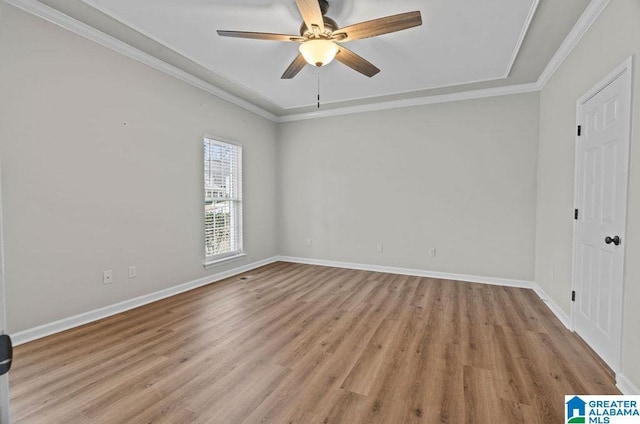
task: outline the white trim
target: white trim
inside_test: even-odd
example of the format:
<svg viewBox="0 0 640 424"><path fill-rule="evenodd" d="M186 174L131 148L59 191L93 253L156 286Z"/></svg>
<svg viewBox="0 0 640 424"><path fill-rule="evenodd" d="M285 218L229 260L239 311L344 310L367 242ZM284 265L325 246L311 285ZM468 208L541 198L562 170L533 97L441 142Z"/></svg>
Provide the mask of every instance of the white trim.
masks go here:
<svg viewBox="0 0 640 424"><path fill-rule="evenodd" d="M429 87L429 89L434 89L452 87L458 85L464 85L492 81L507 78L513 66L538 5L539 0L534 0L508 63L504 74L494 78L464 81L458 83L440 86ZM92 7L133 29L141 34L158 43L178 53L192 62L204 68L209 68L204 63L187 54L181 49L177 48L172 44L162 40L151 34L137 25L132 24L130 21L100 5L93 1L84 1ZM251 88L235 80L234 83L246 90L251 92L278 107L284 110L313 106L316 103L303 105L285 106L272 98L257 92ZM386 93L389 95L397 95L415 91L414 90ZM228 79L233 80L233 75L219 74ZM344 101L340 100L335 102L326 102L327 105ZM366 100L368 97L362 97L354 100ZM380 97L376 95L372 97Z"/></svg>
<svg viewBox="0 0 640 424"><path fill-rule="evenodd" d="M227 256L215 259L211 259L204 262L203 265L205 269L209 269L222 264L235 261L240 260L246 257L246 253L241 252L231 255L233 256Z"/></svg>
<svg viewBox="0 0 640 424"><path fill-rule="evenodd" d="M3 230L4 226L3 215L2 190L2 184L1 171L0 173L0 334L4 334L6 329L7 320L6 309L6 298L5 277L4 268L5 270L4 249L4 234ZM0 172L1 170L1 160L0 162Z"/></svg>
<svg viewBox="0 0 640 424"><path fill-rule="evenodd" d="M620 374L616 374L616 385L624 395L640 395L640 388L636 387L624 374L618 373Z"/></svg>
<svg viewBox="0 0 640 424"><path fill-rule="evenodd" d="M0 334L5 334L6 328L6 303L5 276L4 271L5 267L4 254L3 210L2 197L2 187L1 176L0 179ZM0 376L0 423L10 423L9 379L7 374Z"/></svg>
<svg viewBox="0 0 640 424"><path fill-rule="evenodd" d="M205 91L244 109L262 117L275 122L277 120L277 116L258 106L214 85L127 44L90 26L83 23L35 0L3 0L7 3L59 26L94 42L164 73Z"/></svg>
<svg viewBox="0 0 640 424"><path fill-rule="evenodd" d="M356 101L364 102L361 104L373 104L377 99L379 104L385 102L382 98L386 98L405 95L410 95L420 91L447 89L452 89L458 86L492 82L504 79L503 75L486 79L462 81L450 84L441 85L426 87L418 89L390 92L382 94L376 94L359 97L358 98L323 101L322 105L325 106L338 105L337 108L349 107L347 106L338 106L347 102ZM284 108L285 112L297 109L308 107L315 108L315 103L308 104L296 105ZM429 96L418 96L410 98L416 98L431 97ZM373 103L364 103L369 101Z"/></svg>
<svg viewBox="0 0 640 424"><path fill-rule="evenodd" d="M393 101L389 101L320 111L281 116L275 122L287 122L326 117L358 113L425 105L475 99L533 92L539 91L539 87L536 82L526 84L514 85L467 91L440 95L419 97Z"/></svg>
<svg viewBox="0 0 640 424"><path fill-rule="evenodd" d="M259 267L273 263L277 261L276 256L262 260L236 268L215 274L155 292L124 301L91 311L87 312L29 329L18 332L11 335L15 346L92 322L135 308L160 300L203 286L210 284Z"/></svg>
<svg viewBox="0 0 640 424"><path fill-rule="evenodd" d="M177 53L183 57L203 68L210 69L205 63L195 59L194 57L189 54L185 53L183 49L176 48L173 44L159 38L138 26L133 24L128 20L102 6L94 1L90 1L82 0L91 7L121 23L150 39ZM284 109L284 106L275 101L271 98L261 94L246 85L234 80L233 75L230 75L217 72L217 74L229 80L233 81L233 84L238 86L273 104L278 107Z"/></svg>
<svg viewBox="0 0 640 424"><path fill-rule="evenodd" d="M305 113L280 116L275 122L287 122L326 117L348 114L383 110L456 101L541 91L564 61L569 55L611 0L592 0L547 65L536 82L530 83L467 91L441 95L427 96L402 100L384 102Z"/></svg>
<svg viewBox="0 0 640 424"><path fill-rule="evenodd" d="M505 73L502 78L508 78L520 50L525 37L529 29L531 23L536 11L539 4L539 0L535 0L532 4L527 17L516 45L509 62Z"/></svg>
<svg viewBox="0 0 640 424"><path fill-rule="evenodd" d="M16 333L11 336L15 347L16 346L95 321L203 286L222 280L247 271L279 261L284 262L352 269L451 280L521 288L532 289L555 315L565 327L569 328L569 317L549 297L537 283L531 281L430 271L426 270L404 268L316 259L285 256L275 256L269 258L183 284L84 313ZM622 374L617 374L617 385L624 394L636 394L640 393L636 386Z"/></svg>
<svg viewBox="0 0 640 424"><path fill-rule="evenodd" d="M569 55L609 3L611 0L592 0L587 7L580 18L560 46L539 77L537 83L541 90L546 85L560 66Z"/></svg>
<svg viewBox="0 0 640 424"><path fill-rule="evenodd" d="M531 83L476 90L440 95L415 98L333 109L329 110L281 116L275 122L287 122L348 114L384 110L398 108L481 98L540 91L546 84L593 24L611 0L592 0L560 46L535 83ZM533 19L534 12L531 16Z"/></svg>
<svg viewBox="0 0 640 424"><path fill-rule="evenodd" d="M577 104L578 106L582 106L593 97L603 90L626 72L630 89L631 87L631 76L633 65L633 56L629 56L629 57L603 78L582 96L578 99ZM631 105L630 98L627 106ZM578 140L577 136L575 140Z"/></svg>
<svg viewBox="0 0 640 424"><path fill-rule="evenodd" d="M538 296L558 319L566 328L572 331L571 321L569 315L566 314L563 309L558 306L546 293L537 283L534 283L532 288Z"/></svg>
<svg viewBox="0 0 640 424"><path fill-rule="evenodd" d="M469 282L512 287L532 289L558 319L566 328L570 329L570 320L568 315L554 302L550 298L542 289L538 284L532 281L508 279L492 277L449 273L415 269L401 268L367 264L351 263L336 261L284 256L277 256L279 261L305 264L362 270L425 277Z"/></svg>
<svg viewBox="0 0 640 424"><path fill-rule="evenodd" d="M423 105L506 95L533 92L542 90L547 83L593 24L611 0L592 0L560 46L535 83L531 83L476 90L433 96L427 96L403 100L385 102L313 112L288 115L279 117L276 122L288 122L332 116ZM533 19L534 12L531 16Z"/></svg>
<svg viewBox="0 0 640 424"><path fill-rule="evenodd" d="M361 270L423 277L470 282L511 287L524 288L532 289L535 284L531 281L519 280L491 277L449 273L416 269L405 268L377 265L345 262L307 258L284 256L277 256L278 261L304 264Z"/></svg>
<svg viewBox="0 0 640 424"><path fill-rule="evenodd" d="M120 41L35 0L0 0L64 28L108 48L147 65L269 120L278 123L358 113L449 102L540 91L546 84L611 0L592 0L580 18L554 55L536 82L524 84L498 87L392 101L345 107L313 112L278 116L252 103L198 78L178 68ZM535 13L536 7L532 8L531 19Z"/></svg>

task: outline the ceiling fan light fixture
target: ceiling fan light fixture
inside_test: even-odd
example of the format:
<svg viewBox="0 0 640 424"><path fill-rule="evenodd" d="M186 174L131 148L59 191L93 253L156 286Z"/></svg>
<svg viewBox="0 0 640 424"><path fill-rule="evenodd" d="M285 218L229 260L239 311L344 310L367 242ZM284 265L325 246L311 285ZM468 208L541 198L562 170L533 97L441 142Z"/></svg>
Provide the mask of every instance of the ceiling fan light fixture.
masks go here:
<svg viewBox="0 0 640 424"><path fill-rule="evenodd" d="M335 43L326 39L311 39L302 43L299 48L300 53L302 54L307 63L318 67L326 65L334 59L339 49Z"/></svg>

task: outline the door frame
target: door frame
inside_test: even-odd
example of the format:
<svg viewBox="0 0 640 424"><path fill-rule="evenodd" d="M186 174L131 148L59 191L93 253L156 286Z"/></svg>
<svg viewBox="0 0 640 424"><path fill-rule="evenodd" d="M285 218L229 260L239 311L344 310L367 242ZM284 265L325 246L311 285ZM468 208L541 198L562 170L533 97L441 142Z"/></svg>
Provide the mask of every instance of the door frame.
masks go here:
<svg viewBox="0 0 640 424"><path fill-rule="evenodd" d="M0 162L0 334L4 334L6 330L6 295L4 273L4 249L3 226L2 184L1 173L1 159ZM10 423L9 390L8 374L0 375L0 424Z"/></svg>
<svg viewBox="0 0 640 424"><path fill-rule="evenodd" d="M617 341L615 364L609 364L613 372L617 374L621 370L622 356L622 351L624 308L624 295L626 275L626 244L627 218L629 182L630 141L632 119L633 67L633 56L630 56L577 100L576 105L576 126L581 125L580 118L584 104L603 90L612 83L620 78L625 78L628 91L625 101L629 117L624 136L628 140L627 161L627 186L626 201L623 208L624 220L624 229L621 235L623 242L621 246L623 258L622 281L622 291L621 304L619 305L620 319L619 337ZM581 160L578 146L580 139L576 130L574 145L574 208L578 208L578 194ZM576 290L577 260L577 220L573 220L573 233L572 276L571 286L572 290ZM575 332L575 302L571 301L570 331Z"/></svg>

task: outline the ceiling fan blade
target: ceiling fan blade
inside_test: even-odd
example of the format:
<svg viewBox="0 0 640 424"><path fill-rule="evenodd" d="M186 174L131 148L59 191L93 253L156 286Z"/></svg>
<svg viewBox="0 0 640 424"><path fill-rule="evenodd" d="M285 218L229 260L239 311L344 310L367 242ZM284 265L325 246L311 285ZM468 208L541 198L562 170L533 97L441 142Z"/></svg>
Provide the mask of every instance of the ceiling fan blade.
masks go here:
<svg viewBox="0 0 640 424"><path fill-rule="evenodd" d="M363 74L369 77L376 75L380 70L375 66L362 57L358 55L350 50L342 46L341 45L335 59L358 72Z"/></svg>
<svg viewBox="0 0 640 424"><path fill-rule="evenodd" d="M285 71L281 77L281 79L291 79L297 75L300 71L307 63L302 54L298 54L298 55L289 66Z"/></svg>
<svg viewBox="0 0 640 424"><path fill-rule="evenodd" d="M409 12L385 17L359 23L341 28L333 32L333 36L339 42L361 39L399 31L422 25L422 20L420 11Z"/></svg>
<svg viewBox="0 0 640 424"><path fill-rule="evenodd" d="M257 32L237 31L217 30L218 36L240 38L255 39L264 40L283 41L300 42L304 41L304 38L299 36L294 35L280 34Z"/></svg>
<svg viewBox="0 0 640 424"><path fill-rule="evenodd" d="M318 0L296 0L296 3L303 19L308 29L311 30L312 26L316 26L320 28L320 32L324 32L324 22L322 12L320 8Z"/></svg>

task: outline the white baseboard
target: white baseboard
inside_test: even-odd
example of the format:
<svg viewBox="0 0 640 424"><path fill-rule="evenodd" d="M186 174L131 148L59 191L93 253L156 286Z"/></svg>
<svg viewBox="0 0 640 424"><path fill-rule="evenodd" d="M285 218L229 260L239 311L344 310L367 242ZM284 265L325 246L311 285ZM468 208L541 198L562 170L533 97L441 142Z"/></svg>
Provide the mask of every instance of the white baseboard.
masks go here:
<svg viewBox="0 0 640 424"><path fill-rule="evenodd" d="M624 395L636 395L636 396L640 395L640 389L622 374L618 373L616 376L616 385Z"/></svg>
<svg viewBox="0 0 640 424"><path fill-rule="evenodd" d="M534 283L532 288L540 298L568 330L573 331L570 317L551 299L537 283Z"/></svg>
<svg viewBox="0 0 640 424"><path fill-rule="evenodd" d="M550 298L538 284L534 283L533 289L548 307L569 331L573 331L570 317L554 302ZM624 395L640 395L640 389L623 374L621 373L616 373L616 385Z"/></svg>
<svg viewBox="0 0 640 424"><path fill-rule="evenodd" d="M163 299L245 272L277 261L278 257L273 257L248 264L196 280L151 293L91 311L66 318L36 327L11 334L13 345L15 346L73 328L117 314L138 307Z"/></svg>
<svg viewBox="0 0 640 424"><path fill-rule="evenodd" d="M433 278L462 281L495 285L532 289L567 329L571 330L570 318L556 303L551 300L538 284L532 281L517 280L483 276L478 276L463 274L458 274L424 270L382 266L376 265L353 263L325 260L284 256L278 256L279 261L325 266L363 270L398 274Z"/></svg>
<svg viewBox="0 0 640 424"><path fill-rule="evenodd" d="M184 292L260 267L278 261L364 270L433 278L463 281L488 284L524 288L533 288L534 283L529 281L515 280L491 277L477 276L384 266L302 258L282 256L273 257L199 279L111 305L22 331L12 334L12 341L15 346L92 322Z"/></svg>
<svg viewBox="0 0 640 424"><path fill-rule="evenodd" d="M571 329L570 320L566 313L552 301L537 283L530 281L451 273L376 265L284 256L275 256L189 282L121 302L12 334L12 341L15 346L92 322L181 293L266 265L279 261L342 268L433 278L533 289L540 298L561 322L566 328ZM616 385L624 395L640 395L640 389L636 386L622 374L616 374Z"/></svg>
<svg viewBox="0 0 640 424"><path fill-rule="evenodd" d="M492 277L467 275L424 270L376 265L345 262L315 259L285 256L278 256L279 261L287 262L352 269L415 276L441 279L462 281L487 284L531 289L535 284L531 281L517 280Z"/></svg>

